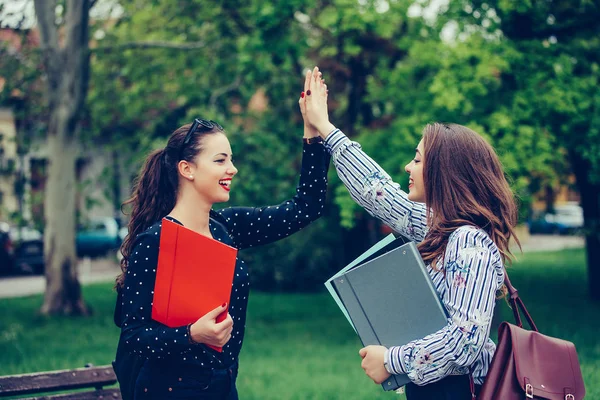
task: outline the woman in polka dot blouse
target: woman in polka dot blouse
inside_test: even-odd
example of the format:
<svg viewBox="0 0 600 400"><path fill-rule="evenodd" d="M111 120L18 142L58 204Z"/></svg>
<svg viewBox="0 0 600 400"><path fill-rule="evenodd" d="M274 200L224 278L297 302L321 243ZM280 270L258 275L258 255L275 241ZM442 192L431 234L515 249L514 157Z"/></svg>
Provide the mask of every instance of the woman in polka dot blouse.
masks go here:
<svg viewBox="0 0 600 400"><path fill-rule="evenodd" d="M313 139L318 133L306 126L299 183L294 197L278 205L263 207L234 207L213 211L212 204L229 200L232 179L238 172L233 163L230 145L220 125L212 121L196 120L195 124L182 126L171 135L166 147L149 155L139 177L133 196L128 202L132 207L129 235L121 247L124 257L122 264L123 274L116 279L119 292L114 322L122 328L115 364L124 398L131 396L136 399L237 399L236 381L238 359L244 336L249 289L248 271L242 260L237 260L227 319L219 323L214 320L225 307L219 307L189 326L170 328L150 319L158 256L161 221L163 217L239 249L270 243L293 234L321 216L325 200L329 157L322 144ZM208 345L224 346L222 353L211 350Z"/></svg>

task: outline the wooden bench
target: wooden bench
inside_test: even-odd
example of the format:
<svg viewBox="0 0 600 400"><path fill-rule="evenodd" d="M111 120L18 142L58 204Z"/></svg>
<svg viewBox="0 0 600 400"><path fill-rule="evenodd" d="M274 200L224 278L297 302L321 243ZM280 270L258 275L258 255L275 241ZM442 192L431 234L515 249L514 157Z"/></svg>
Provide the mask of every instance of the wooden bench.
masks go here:
<svg viewBox="0 0 600 400"><path fill-rule="evenodd" d="M114 384L118 381L111 365L106 366L89 367L68 370L50 371L16 375L0 376L0 397L15 396L22 399L27 395L37 394L41 396L27 397L28 400L44 400L48 399L73 400L90 400L95 399L111 400L122 399L121 394L118 388L111 388L105 389L103 388ZM67 393L63 393L75 389L87 389L89 390Z"/></svg>

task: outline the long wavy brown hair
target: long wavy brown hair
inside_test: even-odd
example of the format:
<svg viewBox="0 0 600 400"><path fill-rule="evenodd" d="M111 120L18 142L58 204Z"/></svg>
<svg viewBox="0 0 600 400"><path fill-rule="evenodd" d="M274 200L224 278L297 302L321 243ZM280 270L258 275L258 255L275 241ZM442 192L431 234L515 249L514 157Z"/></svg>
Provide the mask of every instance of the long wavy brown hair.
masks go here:
<svg viewBox="0 0 600 400"><path fill-rule="evenodd" d="M520 248L520 243L514 231L518 216L515 198L506 178L500 161L492 146L474 131L462 125L434 123L426 126L423 132L423 175L425 191L425 201L430 213L428 220L429 229L425 238L419 245L419 250L425 262L429 262L434 269L441 264L450 234L460 226L469 225L485 230L500 251L503 261L512 262L512 254L508 245L512 238Z"/></svg>
<svg viewBox="0 0 600 400"><path fill-rule="evenodd" d="M173 132L170 137L165 148L154 151L148 155L134 184L132 197L125 201L121 207L123 213L127 215L126 208L131 208L128 232L120 248L121 253L123 257L120 264L122 273L116 279L116 289L122 287L124 282L128 259L135 244L135 238L153 224L167 215L175 207L179 186L179 176L177 168L179 161L184 160L191 162L202 150L202 142L207 135L224 132L216 128L208 130L200 126L193 135L189 143L182 149L183 142L191 124L186 124Z"/></svg>

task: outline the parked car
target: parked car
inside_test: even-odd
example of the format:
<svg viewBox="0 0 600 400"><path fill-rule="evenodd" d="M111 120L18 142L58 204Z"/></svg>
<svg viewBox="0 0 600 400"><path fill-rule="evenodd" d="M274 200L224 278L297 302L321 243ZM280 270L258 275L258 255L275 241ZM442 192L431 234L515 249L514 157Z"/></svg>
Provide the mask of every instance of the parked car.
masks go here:
<svg viewBox="0 0 600 400"><path fill-rule="evenodd" d="M119 234L119 225L115 218L109 217L93 217L79 229L76 235L76 248L78 257L87 256L93 257L106 255L110 251L117 249L120 245L122 240Z"/></svg>
<svg viewBox="0 0 600 400"><path fill-rule="evenodd" d="M533 216L529 223L529 231L533 234L575 234L580 232L584 225L583 210L578 204L570 202L559 205L555 205L553 213L539 213Z"/></svg>
<svg viewBox="0 0 600 400"><path fill-rule="evenodd" d="M0 273L4 274L27 273L43 273L44 269L43 235L37 230L26 226L20 227L14 226L4 222L0 222Z"/></svg>
<svg viewBox="0 0 600 400"><path fill-rule="evenodd" d="M43 234L37 230L26 226L22 227L12 226L10 233L14 246L14 263L16 271L20 273L27 273L44 274L44 245Z"/></svg>
<svg viewBox="0 0 600 400"><path fill-rule="evenodd" d="M0 222L0 275L5 275L13 272L14 267L13 262L13 250L12 241L9 234L10 226L4 222Z"/></svg>

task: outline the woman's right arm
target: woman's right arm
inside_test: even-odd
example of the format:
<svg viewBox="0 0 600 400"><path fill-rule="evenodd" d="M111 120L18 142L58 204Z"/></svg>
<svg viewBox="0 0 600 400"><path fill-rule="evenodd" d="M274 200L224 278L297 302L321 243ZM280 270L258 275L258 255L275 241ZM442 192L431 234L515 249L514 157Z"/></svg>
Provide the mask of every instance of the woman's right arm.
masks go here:
<svg viewBox="0 0 600 400"><path fill-rule="evenodd" d="M308 73L305 85L306 96L300 101L303 115L325 140L325 145L332 157L338 175L351 194L352 198L372 215L378 218L393 229L418 242L422 241L427 231L427 211L424 204L412 202L398 184L393 182L389 175L363 151L358 143L350 141L340 130L335 128L329 120L327 103L328 93L327 88L317 67Z"/></svg>
<svg viewBox="0 0 600 400"><path fill-rule="evenodd" d="M351 141L339 129L335 129L326 136L325 145L330 153L338 175L350 193L352 198L372 215L376 217L395 230L417 242L422 241L427 231L427 211L424 204L410 201L405 193L376 162L369 157L361 148L359 143Z"/></svg>

